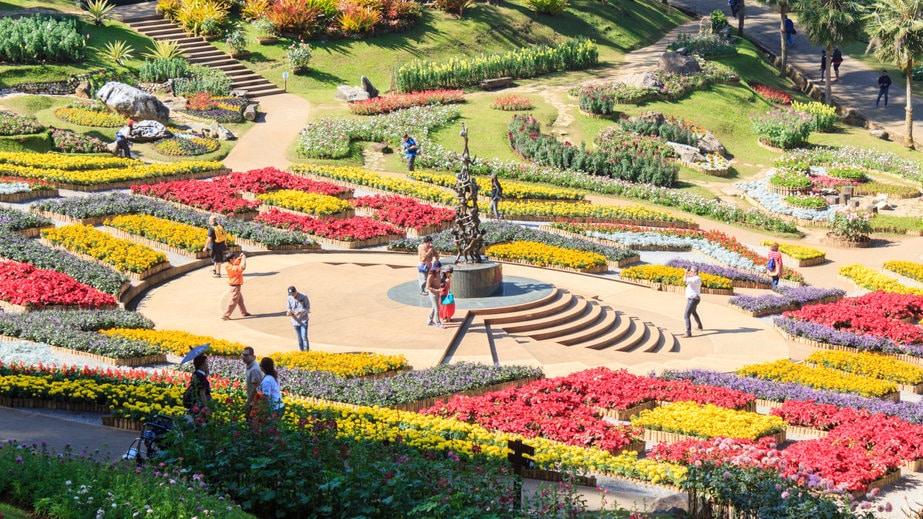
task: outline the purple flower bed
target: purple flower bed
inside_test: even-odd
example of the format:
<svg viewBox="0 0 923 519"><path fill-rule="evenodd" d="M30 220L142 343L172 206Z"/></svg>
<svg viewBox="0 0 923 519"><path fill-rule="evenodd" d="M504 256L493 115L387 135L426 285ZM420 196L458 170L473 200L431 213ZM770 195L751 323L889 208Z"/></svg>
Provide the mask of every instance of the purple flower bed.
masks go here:
<svg viewBox="0 0 923 519"><path fill-rule="evenodd" d="M48 226L52 224L51 220L42 216L32 213L4 207L0 207L0 228L12 231L19 231L24 229Z"/></svg>
<svg viewBox="0 0 923 519"><path fill-rule="evenodd" d="M428 398L446 396L495 384L527 378L544 376L541 369L527 366L495 366L472 363L459 363L403 373L392 377L373 379L340 377L327 372L312 371L300 369L277 368L282 389L293 394L358 405L385 407L409 403ZM212 356L209 361L211 372L232 380L243 381L244 367L239 360Z"/></svg>
<svg viewBox="0 0 923 519"><path fill-rule="evenodd" d="M751 377L745 377L730 373L723 373L700 369L679 371L666 370L660 377L669 380L687 380L697 384L703 384L734 389L753 395L759 399L781 402L788 400L799 401L812 401L819 404L830 404L846 408L865 409L873 413L879 413L897 417L910 423L923 424L923 405L907 402L890 402L879 399L813 389L798 384L769 381Z"/></svg>
<svg viewBox="0 0 923 519"><path fill-rule="evenodd" d="M776 317L774 321L774 325L791 335L829 344L850 347L862 351L877 351L895 354L904 354L916 357L923 357L923 346L898 344L887 338L861 334L848 331L844 331L823 325L807 321L792 319L785 317Z"/></svg>
<svg viewBox="0 0 923 519"><path fill-rule="evenodd" d="M739 307L746 311L755 312L779 313L791 309L792 305L798 308L829 297L837 297L841 298L845 296L845 291L837 289L829 289L809 286L789 287L779 285L778 292L757 296L738 295L729 298L729 304Z"/></svg>
<svg viewBox="0 0 923 519"><path fill-rule="evenodd" d="M667 262L667 266L686 269L690 267L697 267L699 272L724 277L732 280L767 285L771 284L771 279L767 276L723 266L702 262L697 262L675 258Z"/></svg>

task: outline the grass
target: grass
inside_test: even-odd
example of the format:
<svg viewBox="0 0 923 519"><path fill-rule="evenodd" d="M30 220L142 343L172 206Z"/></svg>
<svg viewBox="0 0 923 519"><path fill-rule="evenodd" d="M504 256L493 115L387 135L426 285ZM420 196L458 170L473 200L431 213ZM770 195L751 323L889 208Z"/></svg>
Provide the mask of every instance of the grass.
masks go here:
<svg viewBox="0 0 923 519"><path fill-rule="evenodd" d="M34 517L24 510L5 503L0 503L0 516L4 519L31 519Z"/></svg>

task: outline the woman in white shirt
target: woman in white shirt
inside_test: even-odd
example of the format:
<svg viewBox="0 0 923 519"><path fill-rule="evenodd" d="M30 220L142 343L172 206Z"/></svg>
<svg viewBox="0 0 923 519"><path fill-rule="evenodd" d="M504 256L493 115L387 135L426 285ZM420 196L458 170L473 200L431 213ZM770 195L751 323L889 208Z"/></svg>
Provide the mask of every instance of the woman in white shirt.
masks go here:
<svg viewBox="0 0 923 519"><path fill-rule="evenodd" d="M267 402L271 410L280 415L284 412L284 404L281 393L281 388L278 379L278 375L274 365L274 360L268 357L263 357L260 362L260 367L264 375L260 386L260 390Z"/></svg>
<svg viewBox="0 0 923 519"><path fill-rule="evenodd" d="M684 314L686 330L684 338L692 337L690 316L694 318L700 331L702 327L701 321L697 313L697 307L700 301L701 287L702 281L698 274L698 268L693 266L685 271L685 281L686 287L685 294L687 299L687 303Z"/></svg>

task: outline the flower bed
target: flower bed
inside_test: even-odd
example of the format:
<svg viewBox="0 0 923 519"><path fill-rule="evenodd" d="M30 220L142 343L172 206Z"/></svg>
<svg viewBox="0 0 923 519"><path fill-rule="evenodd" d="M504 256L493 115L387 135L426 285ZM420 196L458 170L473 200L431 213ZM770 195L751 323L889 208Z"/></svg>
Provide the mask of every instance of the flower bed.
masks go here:
<svg viewBox="0 0 923 519"><path fill-rule="evenodd" d="M685 271L681 268L657 265L643 265L641 266L627 267L620 272L620 278L636 281L646 282L652 285L665 285L679 287L685 287ZM730 279L700 272L703 293L733 293L733 285Z"/></svg>
<svg viewBox="0 0 923 519"><path fill-rule="evenodd" d="M446 190L433 187L420 182L416 182L375 173L362 168L347 166L327 166L312 164L296 164L291 167L295 174L310 176L315 175L321 178L330 178L351 184L409 196L450 206L456 202L456 195Z"/></svg>
<svg viewBox="0 0 923 519"><path fill-rule="evenodd" d="M44 180L27 179L12 177L0 177L0 202L11 203L18 203L31 200L38 198L57 197L59 192L54 185Z"/></svg>
<svg viewBox="0 0 923 519"><path fill-rule="evenodd" d="M76 133L70 130L52 129L50 134L52 150L64 153L108 153L107 144L95 137Z"/></svg>
<svg viewBox="0 0 923 519"><path fill-rule="evenodd" d="M791 104L792 100L791 95L778 88L758 83L751 83L749 86L755 93L774 104L787 105Z"/></svg>
<svg viewBox="0 0 923 519"><path fill-rule="evenodd" d="M260 202L245 200L239 197L239 192L222 183L193 180L182 180L146 185L135 185L131 187L131 193L162 199L207 211L230 216L234 215L252 213L259 207Z"/></svg>
<svg viewBox="0 0 923 519"><path fill-rule="evenodd" d="M403 235L401 230L390 224L363 217L354 217L346 219L317 219L310 216L287 213L274 208L261 214L256 218L257 222L267 224L278 228L298 231L313 235L318 239L328 241L333 244L349 248L376 246L390 241L395 238Z"/></svg>
<svg viewBox="0 0 923 519"><path fill-rule="evenodd" d="M923 383L923 367L894 359L884 355L868 352L851 352L841 351L823 350L813 352L806 358L806 362L866 377L893 382L898 385L909 386L917 386Z"/></svg>
<svg viewBox="0 0 923 519"><path fill-rule="evenodd" d="M218 140L204 137L190 136L178 134L173 137L156 141L153 145L157 152L163 155L172 156L196 156L211 153L217 151L220 147Z"/></svg>
<svg viewBox="0 0 923 519"><path fill-rule="evenodd" d="M388 113L399 109L403 109L415 106L442 105L464 102L463 90L446 90L427 90L402 94L395 94L377 97L370 99L352 102L348 106L351 112L358 115L375 115Z"/></svg>
<svg viewBox="0 0 923 519"><path fill-rule="evenodd" d="M296 190L311 193L316 193L331 196L342 199L350 199L353 195L352 190L327 182L320 182L285 172L273 167L268 167L244 172L234 172L229 175L213 180L214 183L223 184L235 192L253 193L257 195L282 189Z"/></svg>
<svg viewBox="0 0 923 519"><path fill-rule="evenodd" d="M419 235L441 230L455 219L455 211L422 204L411 198L394 195L375 195L354 198L351 203L358 208L369 208L376 218L393 225L407 229L412 229Z"/></svg>
<svg viewBox="0 0 923 519"><path fill-rule="evenodd" d="M24 311L53 307L104 308L113 308L117 303L116 298L75 280L69 276L55 271L38 269L29 264L12 261L0 261L0 301L13 305Z"/></svg>
<svg viewBox="0 0 923 519"><path fill-rule="evenodd" d="M792 150L785 153L776 164L798 164L806 166L820 166L838 163L861 167L874 172L884 172L917 182L923 182L923 167L918 161L903 158L892 152L885 152L870 148L858 148L850 146L824 147L816 147Z"/></svg>
<svg viewBox="0 0 923 519"><path fill-rule="evenodd" d="M275 206L319 219L347 219L355 216L355 212L350 202L326 195L286 189L258 195L257 198L267 206Z"/></svg>
<svg viewBox="0 0 923 519"><path fill-rule="evenodd" d="M698 272L720 277L730 279L735 288L762 288L767 289L771 287L771 279L764 275L716 265L709 263L696 262L674 258L667 262L665 266L683 269L696 268Z"/></svg>
<svg viewBox="0 0 923 519"><path fill-rule="evenodd" d="M318 351L296 352L275 353L271 355L278 367L283 368L327 372L340 377L367 377L379 375L395 375L410 368L405 357L401 355L386 355L374 353L333 353Z"/></svg>
<svg viewBox="0 0 923 519"><path fill-rule="evenodd" d="M776 317L774 321L774 326L786 339L803 343L815 348L851 351L877 351L886 353L907 362L923 365L923 346L916 345L898 344L885 337L879 337L847 330L842 331L832 327L816 323L783 317Z"/></svg>
<svg viewBox="0 0 923 519"><path fill-rule="evenodd" d="M898 294L923 295L923 289L909 286L901 283L892 277L876 271L862 265L853 264L843 266L838 269L838 273L860 287L870 290Z"/></svg>
<svg viewBox="0 0 923 519"><path fill-rule="evenodd" d="M883 268L919 282L923 282L923 264L906 261L894 260L890 260L883 263Z"/></svg>
<svg viewBox="0 0 923 519"><path fill-rule="evenodd" d="M649 410L645 410L631 420L632 425L652 430L704 438L725 437L749 439L753 440L766 436L781 434L777 439L778 443L784 442L784 432L785 422L779 417L759 415L751 412L733 410L709 404L699 404L692 402L675 402ZM665 439L656 439L650 441L670 441Z"/></svg>
<svg viewBox="0 0 923 519"><path fill-rule="evenodd" d="M502 183L503 199L553 200L562 201L584 201L585 193L581 190L556 188L515 181L506 180ZM407 174L409 178L423 182L447 188L454 189L458 178L453 174L442 174L416 170ZM491 189L491 182L489 178L481 177L471 177L478 185L480 194L484 197L489 197Z"/></svg>
<svg viewBox="0 0 923 519"><path fill-rule="evenodd" d="M157 330L133 328L113 328L100 330L101 334L112 337L120 337L147 344L157 348L164 353L181 358L194 347L205 343L209 344L208 354L217 356L238 357L245 346L239 343L216 338L209 336L201 336L178 330Z"/></svg>
<svg viewBox="0 0 923 519"><path fill-rule="evenodd" d="M845 373L834 369L819 367L812 367L802 364L797 364L788 359L782 359L768 363L748 365L736 370L737 374L771 380L786 382L795 382L810 387L885 399L899 400L898 387L893 383Z"/></svg>
<svg viewBox="0 0 923 519"><path fill-rule="evenodd" d="M90 226L70 225L64 227L42 230L42 237L50 243L61 246L70 251L86 255L94 259L110 265L118 271L143 279L161 270L170 266L165 254L153 250L148 247L136 244L128 240L115 238Z"/></svg>
<svg viewBox="0 0 923 519"><path fill-rule="evenodd" d="M826 262L824 251L811 247L799 245L783 243L779 243L779 251L797 261L799 267L812 266ZM764 240L761 244L765 247L777 242L769 240Z"/></svg>
<svg viewBox="0 0 923 519"><path fill-rule="evenodd" d="M513 94L501 96L494 99L490 107L495 110L508 111L525 111L534 109L534 103L530 98Z"/></svg>
<svg viewBox="0 0 923 519"><path fill-rule="evenodd" d="M883 292L872 292L861 296L842 299L834 303L812 306L783 314L787 318L803 320L818 324L889 339L897 343L906 344L923 344L923 328L915 324L923 312L923 296L898 294Z"/></svg>
<svg viewBox="0 0 923 519"><path fill-rule="evenodd" d="M696 224L688 219L665 212L638 205L625 206L551 201L526 201L512 200L502 202L502 212L504 217L521 220L572 222L585 222L616 223L632 225L673 226L680 228L696 228ZM479 203L480 211L488 214L489 206L485 203Z"/></svg>
<svg viewBox="0 0 923 519"><path fill-rule="evenodd" d="M26 135L42 133L46 128L36 119L32 117L23 116L11 111L5 110L0 110L0 136Z"/></svg>
<svg viewBox="0 0 923 519"><path fill-rule="evenodd" d="M208 256L203 254L202 250L207 238L207 229L195 227L189 225L147 215L124 215L111 218L105 221L105 225L124 232L128 234L147 238L156 243L169 246L185 255L198 258ZM234 237L229 235L227 239L227 245L232 248L235 246Z"/></svg>
<svg viewBox="0 0 923 519"><path fill-rule="evenodd" d="M116 128L125 125L128 120L123 116L109 111L106 106L101 103L73 103L55 110L54 115L63 121L83 126L93 127Z"/></svg>
<svg viewBox="0 0 923 519"><path fill-rule="evenodd" d="M728 304L732 307L747 313L754 317L780 313L791 310L796 310L810 304L821 304L835 302L845 296L845 291L837 289L826 289L808 286L792 287L780 285L775 293L759 296L737 295L729 299Z"/></svg>
<svg viewBox="0 0 923 519"><path fill-rule="evenodd" d="M569 269L581 272L603 272L608 271L608 264L606 258L600 254L570 250L537 242L527 241L516 241L516 242L494 245L487 248L485 254L489 257L507 261L517 261L536 266Z"/></svg>

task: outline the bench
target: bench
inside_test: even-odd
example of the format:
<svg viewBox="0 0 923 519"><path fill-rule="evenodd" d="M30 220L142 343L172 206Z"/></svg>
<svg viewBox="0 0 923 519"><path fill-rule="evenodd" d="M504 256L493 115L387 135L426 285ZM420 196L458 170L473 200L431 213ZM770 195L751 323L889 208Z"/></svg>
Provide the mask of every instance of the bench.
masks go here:
<svg viewBox="0 0 923 519"><path fill-rule="evenodd" d="M480 81L479 85L482 89L487 90L491 90L504 87L511 86L513 82L513 78L509 77L500 77L502 78L487 79Z"/></svg>

